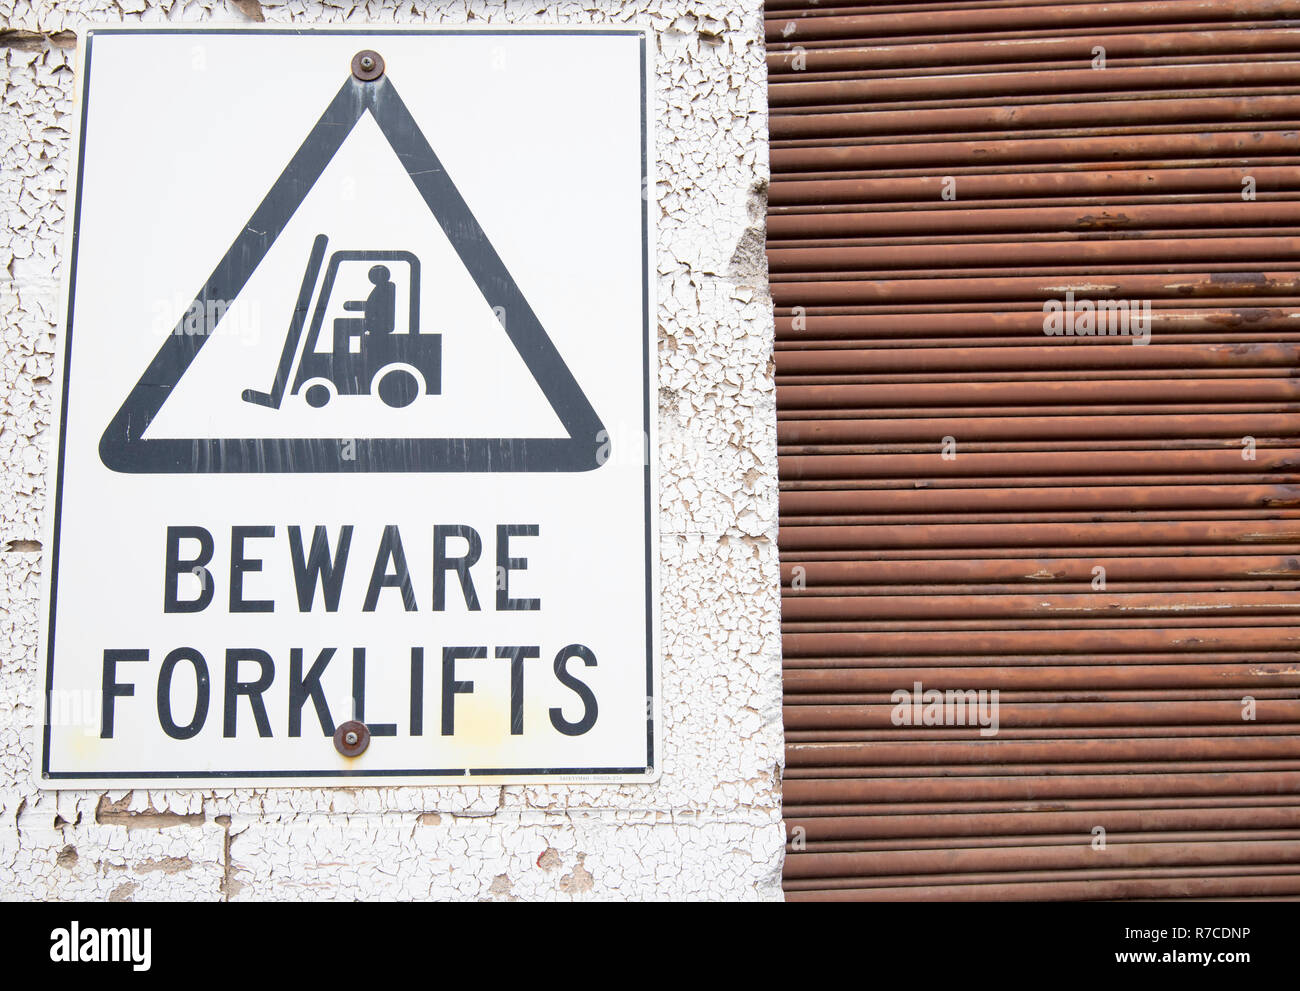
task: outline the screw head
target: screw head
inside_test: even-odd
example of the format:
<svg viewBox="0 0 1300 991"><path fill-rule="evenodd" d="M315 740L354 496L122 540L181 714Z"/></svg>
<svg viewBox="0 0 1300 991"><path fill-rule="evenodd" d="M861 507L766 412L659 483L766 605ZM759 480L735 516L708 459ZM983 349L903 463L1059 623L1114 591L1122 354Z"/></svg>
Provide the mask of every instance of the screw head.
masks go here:
<svg viewBox="0 0 1300 991"><path fill-rule="evenodd" d="M354 720L343 723L336 729L333 739L334 746L339 753L346 757L353 758L360 756L367 749L370 738L370 733L364 723Z"/></svg>
<svg viewBox="0 0 1300 991"><path fill-rule="evenodd" d="M351 71L358 80L365 82L374 81L383 75L385 69L384 60L375 50L362 50L354 55L351 64Z"/></svg>

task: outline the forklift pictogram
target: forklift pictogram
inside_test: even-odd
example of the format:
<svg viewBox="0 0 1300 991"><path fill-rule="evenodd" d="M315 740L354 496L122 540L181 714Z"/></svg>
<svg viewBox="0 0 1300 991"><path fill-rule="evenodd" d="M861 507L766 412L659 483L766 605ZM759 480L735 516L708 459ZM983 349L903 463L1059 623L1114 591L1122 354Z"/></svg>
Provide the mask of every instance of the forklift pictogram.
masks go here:
<svg viewBox="0 0 1300 991"><path fill-rule="evenodd" d="M391 408L405 408L421 395L438 395L441 391L441 334L420 334L418 324L420 263L412 252L393 250L342 250L332 253L317 295L314 291L329 240L325 235L316 236L270 393L246 388L241 395L246 402L278 409L293 371L291 395L301 395L312 408L322 408L338 396L375 395ZM366 278L371 286L365 300L344 300L341 309L359 316L335 316L326 350L317 349L340 271L356 276L352 269L367 265ZM299 345L309 312L312 318L299 356ZM399 295L405 295L406 307L399 306Z"/></svg>
<svg viewBox="0 0 1300 991"><path fill-rule="evenodd" d="M279 299L284 286L248 287L260 264L281 239L307 197L364 116L373 121L426 208L410 220L442 231L450 248L490 310L510 317L497 322L563 428L563 436L452 436L432 418L393 429L391 405L402 416L420 411L419 395L441 396L441 338L418 330L418 261L407 252L341 252L327 265L327 238L317 237L293 313L286 314L287 336L269 391L242 390L243 401L280 411L286 393L300 395L305 409L286 416L285 430L240 430L246 436L212 436L210 422L185 432L201 436L149 436L149 428L204 348L221 335L187 333L186 316L160 346L100 435L99 457L108 470L130 474L379 472L470 473L589 472L608 462L609 433L558 348L378 60L361 74L350 72L313 127L214 268L192 304L203 308L272 291L257 303ZM353 426L331 412L363 414ZM600 343L590 340L571 345L589 350ZM304 430L290 434L300 413ZM375 217L372 228L378 236L384 225ZM394 326L387 334L387 316L391 310Z"/></svg>

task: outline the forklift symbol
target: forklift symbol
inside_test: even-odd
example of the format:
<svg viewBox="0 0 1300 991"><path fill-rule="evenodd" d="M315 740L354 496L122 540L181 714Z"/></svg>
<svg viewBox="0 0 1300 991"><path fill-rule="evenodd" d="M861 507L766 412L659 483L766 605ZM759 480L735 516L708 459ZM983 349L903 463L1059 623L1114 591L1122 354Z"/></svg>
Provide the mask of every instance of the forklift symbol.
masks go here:
<svg viewBox="0 0 1300 991"><path fill-rule="evenodd" d="M297 359L290 395L302 395L310 407L323 408L337 396L375 395L391 408L407 407L421 395L438 395L441 391L441 334L420 334L418 324L420 263L416 255L406 251L334 251L312 308L313 295L329 239L324 235L316 236L272 387L268 393L246 388L241 395L245 402L278 409ZM342 271L347 285L360 285L359 273L364 269L370 287L365 299L350 299L332 307L332 293ZM328 340L321 342L322 329L328 315L335 312ZM309 312L312 318L299 356L299 345ZM404 308L397 305L402 297L407 302Z"/></svg>

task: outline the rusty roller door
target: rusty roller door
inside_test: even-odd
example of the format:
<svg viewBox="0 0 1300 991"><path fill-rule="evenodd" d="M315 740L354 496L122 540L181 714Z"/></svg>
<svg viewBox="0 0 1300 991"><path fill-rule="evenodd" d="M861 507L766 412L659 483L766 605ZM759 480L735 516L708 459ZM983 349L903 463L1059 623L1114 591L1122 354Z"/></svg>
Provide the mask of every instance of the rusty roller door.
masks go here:
<svg viewBox="0 0 1300 991"><path fill-rule="evenodd" d="M776 313L787 751L785 888L789 899L1038 899L1299 896L1300 880L1300 270L1300 0L1185 0L1066 5L1038 0L886 4L768 0L772 178L767 248Z"/></svg>

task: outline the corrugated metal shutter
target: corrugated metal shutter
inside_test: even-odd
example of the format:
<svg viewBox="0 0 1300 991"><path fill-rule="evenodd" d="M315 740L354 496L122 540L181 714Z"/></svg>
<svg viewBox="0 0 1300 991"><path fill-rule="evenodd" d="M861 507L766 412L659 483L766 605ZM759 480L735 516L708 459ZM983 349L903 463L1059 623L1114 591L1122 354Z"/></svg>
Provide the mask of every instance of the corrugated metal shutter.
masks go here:
<svg viewBox="0 0 1300 991"><path fill-rule="evenodd" d="M768 248L777 325L787 756L784 798L791 843L784 870L790 899L1035 899L1300 895L1300 494L1300 33L1296 0L1185 0L1064 5L1040 0L884 4L768 0L772 156ZM1044 334L1043 303L1074 298L1152 301L1151 341ZM893 724L893 691L999 689L1000 730Z"/></svg>

